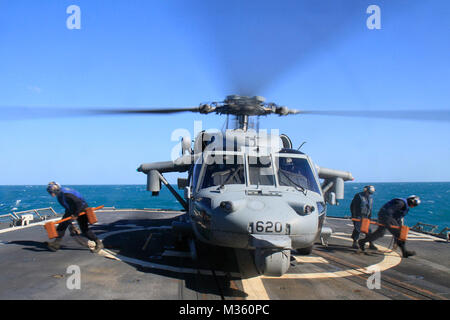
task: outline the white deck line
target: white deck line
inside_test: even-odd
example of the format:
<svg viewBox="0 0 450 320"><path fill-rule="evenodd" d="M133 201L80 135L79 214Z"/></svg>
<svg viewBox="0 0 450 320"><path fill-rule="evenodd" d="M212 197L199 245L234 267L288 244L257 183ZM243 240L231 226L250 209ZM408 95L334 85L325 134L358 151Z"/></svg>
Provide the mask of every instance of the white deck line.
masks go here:
<svg viewBox="0 0 450 320"><path fill-rule="evenodd" d="M208 275L212 276L213 275L211 270L198 269L192 268L177 267L150 262L117 254L111 251L106 249L102 249L99 253L100 255L116 260L146 267L156 269L174 272L179 273L184 273ZM141 228L122 230L115 231L106 233L99 235L99 238L102 239L112 235L128 232L132 232L144 230L165 229L171 229L171 227L163 226L159 227L155 227ZM218 276L225 276L229 274L222 271L217 271L214 273ZM234 273L230 273L230 275L234 277L240 277L240 273Z"/></svg>
<svg viewBox="0 0 450 320"><path fill-rule="evenodd" d="M0 230L0 234L15 231L30 228L36 226L42 226L46 224L47 222L56 221L60 220L62 218L60 217L53 219L44 220L40 222L33 223L25 226L19 226L2 229Z"/></svg>

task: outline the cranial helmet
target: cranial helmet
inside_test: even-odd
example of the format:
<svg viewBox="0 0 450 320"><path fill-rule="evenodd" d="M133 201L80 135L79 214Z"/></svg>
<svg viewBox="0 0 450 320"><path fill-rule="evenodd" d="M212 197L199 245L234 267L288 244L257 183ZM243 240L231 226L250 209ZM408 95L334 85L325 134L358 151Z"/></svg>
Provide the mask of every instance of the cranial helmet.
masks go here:
<svg viewBox="0 0 450 320"><path fill-rule="evenodd" d="M420 198L419 197L415 195L412 195L407 198L407 200L408 206L413 207L414 207L418 206L421 202Z"/></svg>
<svg viewBox="0 0 450 320"><path fill-rule="evenodd" d="M59 193L61 189L61 185L56 182L52 181L53 182L49 182L47 188L47 192L50 194L55 194L55 195Z"/></svg>
<svg viewBox="0 0 450 320"><path fill-rule="evenodd" d="M375 191L375 187L372 185L368 185L366 186L365 186L363 190L366 192L366 191L370 193L368 194L373 194Z"/></svg>

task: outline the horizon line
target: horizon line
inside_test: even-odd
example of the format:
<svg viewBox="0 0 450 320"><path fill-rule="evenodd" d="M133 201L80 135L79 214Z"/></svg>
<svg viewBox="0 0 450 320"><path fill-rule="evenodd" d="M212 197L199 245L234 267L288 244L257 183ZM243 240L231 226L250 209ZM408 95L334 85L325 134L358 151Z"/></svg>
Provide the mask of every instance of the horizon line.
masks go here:
<svg viewBox="0 0 450 320"><path fill-rule="evenodd" d="M363 181L359 182L351 181L347 181L344 183L348 184L367 183L374 183L372 184L379 183L450 183L450 181L381 181L377 182L371 181ZM95 184L75 184L67 183L61 185L65 186L63 185L70 186L105 186L122 185L127 186L125 185L132 186L146 186L145 182L144 184L121 183ZM48 184L0 184L0 186L45 186ZM172 185L177 185L177 183L169 183Z"/></svg>

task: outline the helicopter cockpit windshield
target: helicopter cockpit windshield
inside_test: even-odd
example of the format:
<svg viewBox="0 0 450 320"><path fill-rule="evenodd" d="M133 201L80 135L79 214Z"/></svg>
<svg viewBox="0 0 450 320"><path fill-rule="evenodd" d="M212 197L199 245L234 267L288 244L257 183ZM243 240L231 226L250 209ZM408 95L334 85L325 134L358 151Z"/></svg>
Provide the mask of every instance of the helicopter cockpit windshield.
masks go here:
<svg viewBox="0 0 450 320"><path fill-rule="evenodd" d="M249 156L248 160L249 164L249 180L250 178L249 185L275 185L275 181L274 172L272 165L271 156Z"/></svg>
<svg viewBox="0 0 450 320"><path fill-rule="evenodd" d="M229 184L245 184L245 174L243 157L239 155L211 155L208 159L208 164L207 164L202 184L202 188L206 188L214 186L221 186Z"/></svg>
<svg viewBox="0 0 450 320"><path fill-rule="evenodd" d="M314 177L312 170L309 163L306 158L301 158L285 156L277 156L278 170L277 170L279 185L282 186L288 186L303 189L309 190L320 194L319 188Z"/></svg>
<svg viewBox="0 0 450 320"><path fill-rule="evenodd" d="M307 158L300 156L291 156L283 154L279 154L275 156L257 156L241 154L212 153L205 157L205 162L196 164L194 168L194 185L196 185L196 181L201 180L199 189L229 185L268 186L293 187L303 192L307 190L315 192L320 194L320 190L315 178L312 168ZM203 171L202 178L200 176L200 171Z"/></svg>

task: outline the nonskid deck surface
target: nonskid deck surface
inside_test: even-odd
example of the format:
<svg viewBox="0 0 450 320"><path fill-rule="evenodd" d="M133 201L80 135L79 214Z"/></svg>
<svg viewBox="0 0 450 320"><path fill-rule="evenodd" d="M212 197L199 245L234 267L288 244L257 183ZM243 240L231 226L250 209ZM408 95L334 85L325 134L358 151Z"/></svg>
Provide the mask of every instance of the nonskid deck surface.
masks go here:
<svg viewBox="0 0 450 320"><path fill-rule="evenodd" d="M156 299L161 300L280 299L448 299L450 295L450 253L448 243L441 239L411 231L407 242L408 248L416 251L418 255L407 259L401 258L401 252L389 250L392 237L387 235L377 243L379 250L363 253L351 248L351 220L327 217L326 225L331 227L334 232L327 248L317 243L311 255L303 256L292 252L291 267L283 277L269 277L259 275L254 266L251 251L209 246L196 243L195 251L186 241L179 241L170 228L172 221L177 220L184 213L177 211L128 209L124 210L104 210L97 214L99 222L91 227L105 244L105 250L97 254L91 253L88 248L80 244L80 238L72 237L67 233L63 241L63 247L57 252L49 252L43 243L48 240L44 228L37 225L0 233L0 299ZM79 288L74 286L74 265L79 271L80 277ZM192 259L196 253L199 259Z"/></svg>

